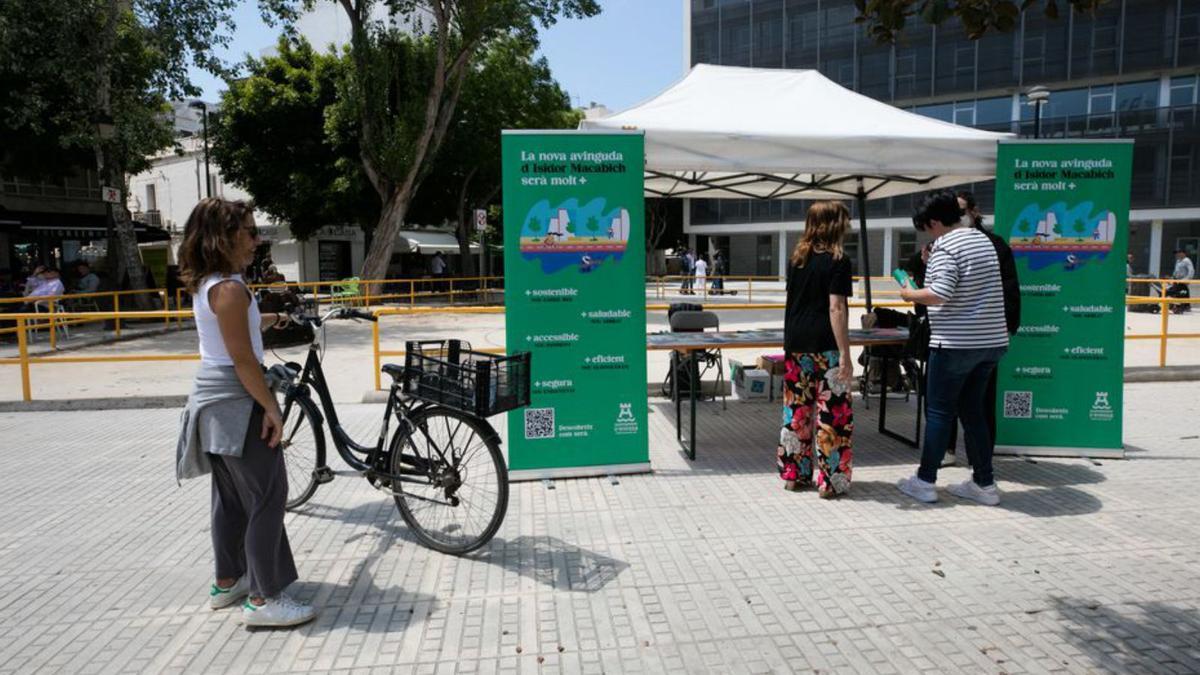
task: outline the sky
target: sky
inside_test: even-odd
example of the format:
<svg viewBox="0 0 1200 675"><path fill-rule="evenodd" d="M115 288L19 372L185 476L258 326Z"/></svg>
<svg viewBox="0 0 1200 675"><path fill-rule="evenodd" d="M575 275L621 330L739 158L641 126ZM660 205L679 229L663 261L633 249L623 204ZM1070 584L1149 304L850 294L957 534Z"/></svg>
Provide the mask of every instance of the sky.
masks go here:
<svg viewBox="0 0 1200 675"><path fill-rule="evenodd" d="M603 10L599 16L588 19L561 21L542 33L539 53L547 59L554 76L571 97L573 106L584 107L595 101L617 112L655 95L684 75L683 34L684 1L679 0L600 0ZM279 31L266 25L260 17L255 0L244 0L234 13L235 28L230 46L222 55L226 60L239 62L247 55L258 56L275 44ZM348 35L345 20L335 2L322 2L315 14L303 18L298 28L315 44L325 44ZM225 86L221 81L202 71L193 70L193 82L202 89L204 100L215 101Z"/></svg>

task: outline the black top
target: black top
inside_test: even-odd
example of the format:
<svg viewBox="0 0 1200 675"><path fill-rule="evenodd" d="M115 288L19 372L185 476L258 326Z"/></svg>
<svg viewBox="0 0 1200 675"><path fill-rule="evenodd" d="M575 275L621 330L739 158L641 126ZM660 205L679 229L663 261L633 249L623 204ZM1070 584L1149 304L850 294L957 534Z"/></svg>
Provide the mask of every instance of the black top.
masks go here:
<svg viewBox="0 0 1200 675"><path fill-rule="evenodd" d="M852 280L850 260L844 255L836 261L829 252L810 253L808 261L803 267L791 265L788 276L784 342L785 350L791 353L816 353L838 349L829 316L830 294L848 297L852 296Z"/></svg>
<svg viewBox="0 0 1200 675"><path fill-rule="evenodd" d="M988 230L982 230L992 243L997 255L1000 268L1003 292L1006 324L1009 335L1015 335L1020 325L1021 301L1020 286L1013 252L1003 238Z"/></svg>

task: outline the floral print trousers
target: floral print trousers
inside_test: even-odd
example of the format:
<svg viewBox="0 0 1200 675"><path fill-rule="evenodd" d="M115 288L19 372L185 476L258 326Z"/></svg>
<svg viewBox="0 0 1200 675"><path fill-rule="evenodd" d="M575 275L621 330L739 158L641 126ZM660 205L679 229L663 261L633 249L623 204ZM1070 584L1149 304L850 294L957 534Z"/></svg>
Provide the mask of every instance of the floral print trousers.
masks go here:
<svg viewBox="0 0 1200 675"><path fill-rule="evenodd" d="M813 481L814 445L818 471L816 485L822 497L830 497L846 493L850 486L853 455L851 445L853 422L850 388L838 379L839 354L836 350L819 353L788 353L784 380L782 426L777 454L777 467L783 480L794 481L797 488L811 485Z"/></svg>

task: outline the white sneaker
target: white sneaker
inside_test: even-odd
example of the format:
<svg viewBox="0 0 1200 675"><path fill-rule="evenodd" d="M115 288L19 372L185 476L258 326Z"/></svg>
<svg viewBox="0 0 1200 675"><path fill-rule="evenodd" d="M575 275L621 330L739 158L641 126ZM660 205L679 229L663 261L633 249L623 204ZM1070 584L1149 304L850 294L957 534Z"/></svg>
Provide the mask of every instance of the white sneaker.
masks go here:
<svg viewBox="0 0 1200 675"><path fill-rule="evenodd" d="M316 610L311 606L297 602L284 593L280 593L276 598L267 598L263 605L254 605L248 597L242 606L243 614L243 623L248 627L287 627L299 625L312 620L316 617Z"/></svg>
<svg viewBox="0 0 1200 675"><path fill-rule="evenodd" d="M914 475L897 481L897 488L905 494L921 502L928 503L935 503L938 499L935 484L927 482Z"/></svg>
<svg viewBox="0 0 1200 675"><path fill-rule="evenodd" d="M974 482L973 479L967 479L966 481L948 486L947 490L952 494L957 497L970 500L988 506L994 506L999 504L1000 500L999 492L995 484L985 487L981 487Z"/></svg>
<svg viewBox="0 0 1200 675"><path fill-rule="evenodd" d="M247 575L242 575L235 583L232 587L226 589L219 587L215 580L210 589L210 605L212 609L217 610L232 606L240 601L248 595L249 591L249 584Z"/></svg>

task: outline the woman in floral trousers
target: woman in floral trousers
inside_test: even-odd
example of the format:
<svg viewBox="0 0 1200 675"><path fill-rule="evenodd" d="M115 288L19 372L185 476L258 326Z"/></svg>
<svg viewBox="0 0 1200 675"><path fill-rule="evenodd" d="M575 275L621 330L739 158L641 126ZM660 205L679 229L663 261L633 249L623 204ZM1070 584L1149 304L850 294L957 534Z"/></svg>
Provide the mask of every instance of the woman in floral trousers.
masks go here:
<svg viewBox="0 0 1200 675"><path fill-rule="evenodd" d="M792 254L788 278L785 329L786 370L784 380L784 409L776 462L786 489L797 490L813 485L814 459L817 470L815 484L821 498L832 498L849 492L852 467L851 439L853 427L851 388L853 368L849 352L848 301L852 291L851 268L841 246L849 224L849 210L839 201L815 202L808 211L805 232Z"/></svg>

